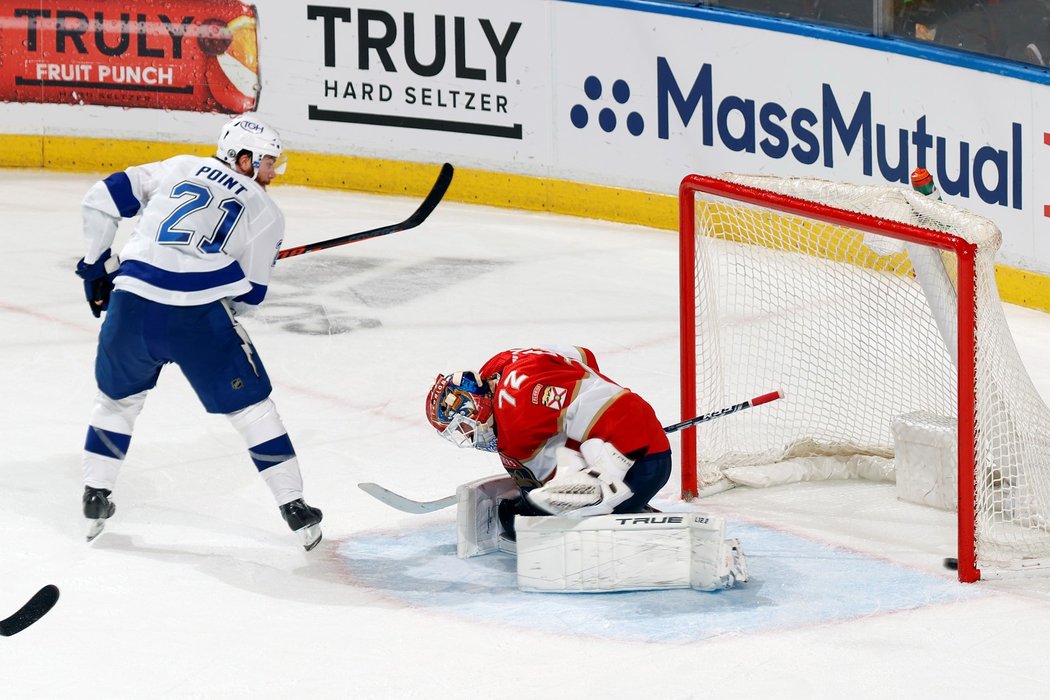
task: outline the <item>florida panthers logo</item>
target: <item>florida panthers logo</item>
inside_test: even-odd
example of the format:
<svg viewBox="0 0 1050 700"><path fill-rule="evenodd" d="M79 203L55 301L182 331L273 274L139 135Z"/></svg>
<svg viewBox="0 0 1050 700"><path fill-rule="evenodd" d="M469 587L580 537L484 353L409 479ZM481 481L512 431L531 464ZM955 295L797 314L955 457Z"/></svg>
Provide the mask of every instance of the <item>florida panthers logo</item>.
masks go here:
<svg viewBox="0 0 1050 700"><path fill-rule="evenodd" d="M537 385L532 394L532 403L538 405L542 405L554 410L559 411L563 410L566 404L566 400L568 393L566 389L558 387L552 386Z"/></svg>

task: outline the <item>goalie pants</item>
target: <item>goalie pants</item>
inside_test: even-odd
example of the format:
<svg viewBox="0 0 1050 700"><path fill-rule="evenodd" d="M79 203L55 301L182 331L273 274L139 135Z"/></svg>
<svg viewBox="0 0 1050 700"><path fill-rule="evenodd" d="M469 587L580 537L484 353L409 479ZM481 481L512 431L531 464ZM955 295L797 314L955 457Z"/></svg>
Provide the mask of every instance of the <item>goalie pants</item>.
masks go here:
<svg viewBox="0 0 1050 700"><path fill-rule="evenodd" d="M672 466L671 451L669 450L645 456L636 461L625 475L624 481L633 492L633 496L622 503L613 510L614 513L630 513L643 512L651 500L666 484L670 476Z"/></svg>
<svg viewBox="0 0 1050 700"><path fill-rule="evenodd" d="M648 455L636 461L626 473L624 481L634 494L614 509L613 514L645 512L649 503L666 484L670 476L672 467L671 450ZM501 523L506 534L513 536L513 515L534 516L548 515L537 509L522 496L512 501L504 501L498 510Z"/></svg>

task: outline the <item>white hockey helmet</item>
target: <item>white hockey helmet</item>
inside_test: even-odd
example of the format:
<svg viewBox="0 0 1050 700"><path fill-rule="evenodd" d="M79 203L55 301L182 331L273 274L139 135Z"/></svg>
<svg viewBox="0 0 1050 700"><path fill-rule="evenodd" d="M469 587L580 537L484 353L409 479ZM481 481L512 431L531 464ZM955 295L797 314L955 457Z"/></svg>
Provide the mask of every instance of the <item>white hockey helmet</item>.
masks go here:
<svg viewBox="0 0 1050 700"><path fill-rule="evenodd" d="M274 171L282 175L286 165L286 159L283 155L280 137L276 131L261 120L249 114L236 117L223 126L218 139L216 157L235 168L238 155L244 151L250 151L254 172L257 172L263 157L272 156L275 160Z"/></svg>

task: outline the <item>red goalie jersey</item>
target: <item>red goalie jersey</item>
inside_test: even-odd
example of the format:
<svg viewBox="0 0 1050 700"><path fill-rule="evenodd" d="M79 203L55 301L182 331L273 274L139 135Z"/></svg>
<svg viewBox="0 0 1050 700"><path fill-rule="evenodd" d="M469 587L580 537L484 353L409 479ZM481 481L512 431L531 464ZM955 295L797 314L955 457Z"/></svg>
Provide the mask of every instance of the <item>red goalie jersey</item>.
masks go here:
<svg viewBox="0 0 1050 700"><path fill-rule="evenodd" d="M652 407L638 395L612 381L599 372L594 354L585 348L553 347L549 349L521 349L504 351L487 361L480 371L481 380L495 380L492 398L499 453L504 466L514 477L520 488L527 490L540 486L552 477L556 466L555 450L562 445L572 448L591 438L601 438L633 461L671 448Z"/></svg>

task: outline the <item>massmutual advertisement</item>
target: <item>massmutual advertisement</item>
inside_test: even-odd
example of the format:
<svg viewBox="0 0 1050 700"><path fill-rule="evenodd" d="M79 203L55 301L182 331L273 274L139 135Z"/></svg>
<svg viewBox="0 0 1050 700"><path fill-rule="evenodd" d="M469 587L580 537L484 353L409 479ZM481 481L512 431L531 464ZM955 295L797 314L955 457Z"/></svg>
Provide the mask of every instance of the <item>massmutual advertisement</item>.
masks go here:
<svg viewBox="0 0 1050 700"><path fill-rule="evenodd" d="M801 176L866 183L908 185L910 171L921 166L931 171L944 197L995 220L1005 233L1000 261L1050 269L1050 223L1043 211L1050 202L1050 161L1046 87L991 74L925 62L918 59L770 31L727 27L718 23L684 21L679 17L604 8L603 41L582 43L572 38L595 20L595 6L563 2L552 30L557 51L553 101L557 130L556 166L586 169L582 176L628 187L669 191L663 174L738 172Z"/></svg>

